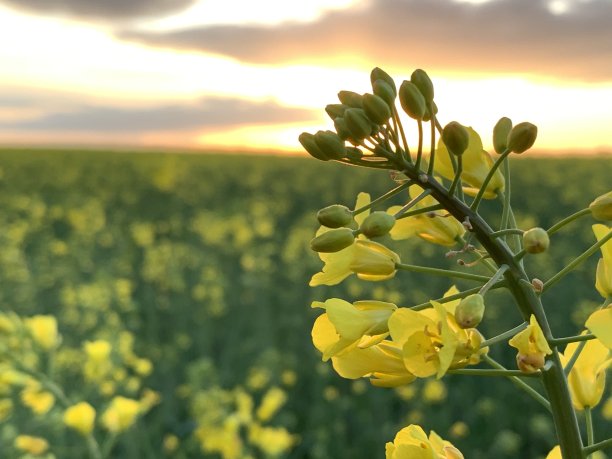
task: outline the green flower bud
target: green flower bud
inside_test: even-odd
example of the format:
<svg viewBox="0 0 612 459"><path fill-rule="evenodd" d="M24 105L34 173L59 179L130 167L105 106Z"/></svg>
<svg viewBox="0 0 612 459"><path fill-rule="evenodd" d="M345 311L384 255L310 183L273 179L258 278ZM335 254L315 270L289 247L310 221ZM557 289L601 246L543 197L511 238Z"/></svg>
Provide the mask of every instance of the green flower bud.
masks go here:
<svg viewBox="0 0 612 459"><path fill-rule="evenodd" d="M601 221L605 221L612 220L612 191L598 197L589 205L593 218Z"/></svg>
<svg viewBox="0 0 612 459"><path fill-rule="evenodd" d="M348 106L352 108L362 108L362 100L363 96L355 92L343 90L338 93L338 97L341 103Z"/></svg>
<svg viewBox="0 0 612 459"><path fill-rule="evenodd" d="M423 121L430 121L431 117L431 115L429 107L427 107L426 111L423 117ZM432 102L434 115L438 113L438 108L435 102Z"/></svg>
<svg viewBox="0 0 612 459"><path fill-rule="evenodd" d="M365 219L360 227L360 231L369 238L378 237L385 235L392 229L395 223L395 218L391 215L382 211L377 211L372 213Z"/></svg>
<svg viewBox="0 0 612 459"><path fill-rule="evenodd" d="M323 161L327 161L330 159L317 145L314 138L314 135L306 132L304 132L298 137L299 141L304 148L309 154L315 158Z"/></svg>
<svg viewBox="0 0 612 459"><path fill-rule="evenodd" d="M385 83L391 88L393 95L393 100L397 94L397 91L395 83L393 79L390 75L380 68L376 67L371 71L370 78L371 84L373 85L373 89L376 82L381 80Z"/></svg>
<svg viewBox="0 0 612 459"><path fill-rule="evenodd" d="M412 74L410 80L414 84L415 84L425 99L428 106L433 102L434 94L434 89L433 84L429 77L425 71L421 69L416 69Z"/></svg>
<svg viewBox="0 0 612 459"><path fill-rule="evenodd" d="M362 158L363 156L363 152L357 148L353 147L347 147L347 158L350 160L358 160Z"/></svg>
<svg viewBox="0 0 612 459"><path fill-rule="evenodd" d="M352 135L351 137L357 140L361 140L371 135L372 131L372 126L370 121L366 115L363 109L354 108L346 109L344 118L347 126Z"/></svg>
<svg viewBox="0 0 612 459"><path fill-rule="evenodd" d="M459 123L453 120L444 127L441 136L443 141L449 152L457 156L462 155L468 147L469 141L469 135L467 129Z"/></svg>
<svg viewBox="0 0 612 459"><path fill-rule="evenodd" d="M536 254L541 253L547 250L550 244L550 240L548 235L546 231L541 228L537 227L529 230L523 233L523 244L524 248L528 253L532 254Z"/></svg>
<svg viewBox="0 0 612 459"><path fill-rule="evenodd" d="M334 120L338 117L342 117L343 116L346 109L351 107L343 104L328 104L325 108L326 113L327 113L332 120Z"/></svg>
<svg viewBox="0 0 612 459"><path fill-rule="evenodd" d="M376 95L368 94L363 95L363 108L366 115L372 122L378 125L385 124L391 116L391 111L386 101L382 98Z"/></svg>
<svg viewBox="0 0 612 459"><path fill-rule="evenodd" d="M506 150L508 141L508 137L512 129L512 122L508 117L503 117L495 124L493 131L493 143L494 149L498 154L502 154Z"/></svg>
<svg viewBox="0 0 612 459"><path fill-rule="evenodd" d="M352 230L348 228L339 228L333 229L323 233L311 240L310 244L312 251L326 253L337 252L353 244L354 240L354 235Z"/></svg>
<svg viewBox="0 0 612 459"><path fill-rule="evenodd" d="M389 85L386 81L379 79L374 82L372 86L374 94L380 97L391 107L394 103L396 95L397 95L395 89Z"/></svg>
<svg viewBox="0 0 612 459"><path fill-rule="evenodd" d="M399 91L399 98L402 107L407 114L414 119L418 120L422 120L425 113L427 105L424 97L416 85L409 81L404 81L401 85Z"/></svg>
<svg viewBox="0 0 612 459"><path fill-rule="evenodd" d="M515 153L520 154L532 147L535 142L537 135L537 127L531 123L527 122L522 122L512 128L508 136L507 147L509 150Z"/></svg>
<svg viewBox="0 0 612 459"><path fill-rule="evenodd" d="M351 132L348 127L346 123L346 120L342 117L338 117L334 119L334 126L338 135L342 140L346 140L351 138Z"/></svg>
<svg viewBox="0 0 612 459"><path fill-rule="evenodd" d="M346 154L346 148L342 139L333 131L318 131L314 136L315 143L324 154L326 155L328 159L338 159L343 158Z"/></svg>
<svg viewBox="0 0 612 459"><path fill-rule="evenodd" d="M460 301L455 310L455 319L458 325L463 329L474 328L479 325L483 318L485 310L484 297L479 293L470 295Z"/></svg>
<svg viewBox="0 0 612 459"><path fill-rule="evenodd" d="M337 204L334 204L319 210L317 214L317 219L321 225L331 228L338 228L346 226L353 221L353 216L351 211L345 206Z"/></svg>

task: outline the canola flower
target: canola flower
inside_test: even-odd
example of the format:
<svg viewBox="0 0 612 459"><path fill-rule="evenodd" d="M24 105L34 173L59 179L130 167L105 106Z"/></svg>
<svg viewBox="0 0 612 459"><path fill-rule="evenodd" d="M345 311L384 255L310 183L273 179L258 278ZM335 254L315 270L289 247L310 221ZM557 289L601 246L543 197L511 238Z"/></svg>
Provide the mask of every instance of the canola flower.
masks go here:
<svg viewBox="0 0 612 459"><path fill-rule="evenodd" d="M111 432L123 432L133 426L141 412L141 407L139 401L120 396L116 396L111 401L109 406L103 414L102 413L101 421L104 427Z"/></svg>
<svg viewBox="0 0 612 459"><path fill-rule="evenodd" d="M462 453L448 441L444 440L433 431L427 436L422 427L412 424L400 430L397 434L393 442L387 442L385 449L386 459L463 459L464 457Z"/></svg>
<svg viewBox="0 0 612 459"><path fill-rule="evenodd" d="M600 294L604 298L612 297L612 240L610 240L601 247L602 257L599 261L597 266L595 287ZM597 224L592 226L593 231L598 241L602 240L612 229L602 224Z"/></svg>
<svg viewBox="0 0 612 459"><path fill-rule="evenodd" d="M54 316L46 315L38 315L25 319L24 322L26 327L29 331L33 339L43 350L48 351L54 349L59 344L60 338L58 331L57 321Z"/></svg>
<svg viewBox="0 0 612 459"><path fill-rule="evenodd" d="M510 346L515 347L518 351L516 359L518 367L522 371L526 373L532 373L540 369L544 366L546 356L553 353L534 315L531 315L528 327L516 334L509 342Z"/></svg>
<svg viewBox="0 0 612 459"><path fill-rule="evenodd" d="M93 431L96 414L95 410L88 402L81 402L67 408L64 413L63 418L64 424L85 436L89 435Z"/></svg>
<svg viewBox="0 0 612 459"><path fill-rule="evenodd" d="M34 436L24 435L20 435L15 438L14 445L17 449L35 456L39 456L47 452L49 448L49 444L47 440L43 438Z"/></svg>

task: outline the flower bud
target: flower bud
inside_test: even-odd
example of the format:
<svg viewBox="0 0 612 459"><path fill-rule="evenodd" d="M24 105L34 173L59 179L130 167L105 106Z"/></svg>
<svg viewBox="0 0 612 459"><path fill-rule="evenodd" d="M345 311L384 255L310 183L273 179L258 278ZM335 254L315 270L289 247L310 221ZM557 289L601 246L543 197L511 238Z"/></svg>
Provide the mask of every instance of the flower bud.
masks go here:
<svg viewBox="0 0 612 459"><path fill-rule="evenodd" d="M506 117L501 117L494 127L493 132L493 143L494 149L498 154L502 154L506 150L508 142L508 137L512 129L512 121Z"/></svg>
<svg viewBox="0 0 612 459"><path fill-rule="evenodd" d="M338 117L334 119L334 126L338 135L342 140L346 140L351 138L352 134L348 127L346 123L346 120L342 117Z"/></svg>
<svg viewBox="0 0 612 459"><path fill-rule="evenodd" d="M347 106L349 105L339 104L328 104L325 108L326 113L327 113L332 120L335 120L335 118L343 116L346 109L351 107Z"/></svg>
<svg viewBox="0 0 612 459"><path fill-rule="evenodd" d="M364 111L364 110L356 108L351 108L346 110L344 118L347 126L352 135L351 137L357 140L361 140L371 135L372 129L371 123Z"/></svg>
<svg viewBox="0 0 612 459"><path fill-rule="evenodd" d="M346 155L346 148L342 139L333 131L318 131L314 136L315 143L328 159L340 159Z"/></svg>
<svg viewBox="0 0 612 459"><path fill-rule="evenodd" d="M536 254L541 253L547 250L549 246L550 242L549 237L547 233L544 229L537 227L529 230L523 233L523 245L527 253Z"/></svg>
<svg viewBox="0 0 612 459"><path fill-rule="evenodd" d="M325 252L323 253L337 252L353 244L354 240L354 235L352 230L348 228L338 228L336 229L332 229L323 233L311 240L310 245L312 250L316 252Z"/></svg>
<svg viewBox="0 0 612 459"><path fill-rule="evenodd" d="M300 143L309 154L315 158L323 161L327 161L330 159L317 145L314 138L314 135L306 132L303 132L298 138Z"/></svg>
<svg viewBox="0 0 612 459"><path fill-rule="evenodd" d="M459 123L453 120L444 127L441 136L443 141L449 152L457 156L462 155L467 148L469 143L469 135L467 129Z"/></svg>
<svg viewBox="0 0 612 459"><path fill-rule="evenodd" d="M382 81L388 85L391 89L393 93L393 99L397 93L397 91L395 83L393 79L390 75L380 68L376 67L371 71L370 78L373 87L376 81Z"/></svg>
<svg viewBox="0 0 612 459"><path fill-rule="evenodd" d="M348 106L352 108L362 108L362 100L363 96L355 92L343 90L338 93L338 97L341 103Z"/></svg>
<svg viewBox="0 0 612 459"><path fill-rule="evenodd" d="M388 233L395 224L395 218L391 215L382 211L377 211L372 213L365 219L360 227L360 231L368 238L379 237Z"/></svg>
<svg viewBox="0 0 612 459"><path fill-rule="evenodd" d="M317 219L321 225L331 228L338 228L343 227L352 222L353 218L352 212L345 206L337 204L334 204L319 210L317 214Z"/></svg>
<svg viewBox="0 0 612 459"><path fill-rule="evenodd" d="M423 117L423 121L430 121L431 117L430 109L431 108L427 107L426 111ZM432 102L433 107L433 111L434 115L438 113L438 108L435 102Z"/></svg>
<svg viewBox="0 0 612 459"><path fill-rule="evenodd" d="M387 122L391 116L391 111L386 101L382 98L376 95L370 94L365 94L363 97L363 108L366 115L374 124L381 125L387 123Z"/></svg>
<svg viewBox="0 0 612 459"><path fill-rule="evenodd" d="M412 118L418 120L422 120L425 113L427 105L424 97L415 84L409 81L404 81L400 87L399 94L400 103L405 112Z"/></svg>
<svg viewBox="0 0 612 459"><path fill-rule="evenodd" d="M611 191L596 198L589 206L589 208L592 214L593 218L602 221L612 220L612 191Z"/></svg>
<svg viewBox="0 0 612 459"><path fill-rule="evenodd" d="M347 147L347 158L350 160L358 160L362 158L363 157L363 153L360 149L353 147Z"/></svg>
<svg viewBox="0 0 612 459"><path fill-rule="evenodd" d="M534 145L537 135L537 127L531 123L527 122L522 122L512 128L508 136L507 147L512 152L519 154L524 152Z"/></svg>
<svg viewBox="0 0 612 459"><path fill-rule="evenodd" d="M473 328L479 325L483 318L485 309L484 299L482 295L477 293L468 296L461 301L455 310L455 318L459 326L464 329Z"/></svg>
<svg viewBox="0 0 612 459"><path fill-rule="evenodd" d="M433 102L434 94L434 89L433 84L428 75L425 71L421 69L416 69L412 74L410 80L414 84L415 84L425 99L428 106Z"/></svg>
<svg viewBox="0 0 612 459"><path fill-rule="evenodd" d="M375 81L372 85L374 94L380 97L391 107L394 103L396 95L396 90L394 86L389 85L386 81L380 79Z"/></svg>
<svg viewBox="0 0 612 459"><path fill-rule="evenodd" d="M545 354L541 352L537 353L524 354L518 353L516 359L517 365L520 371L524 373L533 373L544 367L545 363Z"/></svg>

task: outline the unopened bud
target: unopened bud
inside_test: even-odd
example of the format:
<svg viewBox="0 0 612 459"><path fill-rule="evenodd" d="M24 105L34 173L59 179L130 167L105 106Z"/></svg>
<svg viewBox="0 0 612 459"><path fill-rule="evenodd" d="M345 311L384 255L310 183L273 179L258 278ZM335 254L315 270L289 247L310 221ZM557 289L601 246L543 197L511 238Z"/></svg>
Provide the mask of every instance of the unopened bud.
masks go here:
<svg viewBox="0 0 612 459"><path fill-rule="evenodd" d="M363 96L355 92L343 90L338 93L338 97L341 103L348 106L352 108L362 108L362 100Z"/></svg>
<svg viewBox="0 0 612 459"><path fill-rule="evenodd" d="M346 226L353 220L352 212L345 206L337 204L334 204L319 210L317 214L317 219L321 225L331 228L338 228Z"/></svg>
<svg viewBox="0 0 612 459"><path fill-rule="evenodd" d="M351 138L352 134L348 127L346 123L346 120L342 117L338 117L334 119L334 126L338 135L342 140L346 140Z"/></svg>
<svg viewBox="0 0 612 459"><path fill-rule="evenodd" d="M400 86L399 97L401 105L405 112L412 118L418 120L422 120L425 113L427 105L424 97L418 88L414 83L405 80Z"/></svg>
<svg viewBox="0 0 612 459"><path fill-rule="evenodd" d="M596 198L589 206L589 208L593 217L594 218L601 221L605 221L612 220L612 191L607 193Z"/></svg>
<svg viewBox="0 0 612 459"><path fill-rule="evenodd" d="M391 215L382 211L377 211L372 213L365 219L360 227L360 231L368 238L379 237L388 233L393 227L395 223L395 218Z"/></svg>
<svg viewBox="0 0 612 459"><path fill-rule="evenodd" d="M346 154L346 148L343 141L335 132L329 131L318 131L314 136L315 143L323 153L330 159L338 159L343 158Z"/></svg>
<svg viewBox="0 0 612 459"><path fill-rule="evenodd" d="M550 240L547 232L541 228L537 227L529 230L523 233L523 244L524 248L528 253L532 254L536 254L541 253L547 250L550 244Z"/></svg>
<svg viewBox="0 0 612 459"><path fill-rule="evenodd" d="M526 373L533 373L539 370L544 367L545 363L545 354L541 352L537 352L539 353L525 354L518 353L516 357L517 366L521 372Z"/></svg>
<svg viewBox="0 0 612 459"><path fill-rule="evenodd" d="M351 108L347 105L341 104L328 104L325 108L326 113L327 113L332 120L334 120L338 117L343 117L344 113L347 108Z"/></svg>
<svg viewBox="0 0 612 459"><path fill-rule="evenodd" d="M363 157L363 153L360 149L353 147L347 147L347 158L350 160L358 160L362 158Z"/></svg>
<svg viewBox="0 0 612 459"><path fill-rule="evenodd" d="M533 278L535 279L532 279L531 283L535 292L538 293L542 293L544 288L544 285L543 281L537 278Z"/></svg>
<svg viewBox="0 0 612 459"><path fill-rule="evenodd" d="M363 109L351 108L345 111L344 119L348 128L351 133L351 137L357 140L361 140L371 135L372 131L371 123Z"/></svg>
<svg viewBox="0 0 612 459"><path fill-rule="evenodd" d="M494 127L493 132L493 143L494 149L498 154L502 154L506 150L508 143L508 138L510 133L512 129L512 121L506 117L501 117Z"/></svg>
<svg viewBox="0 0 612 459"><path fill-rule="evenodd" d="M354 240L354 235L352 230L348 228L338 228L336 229L332 229L323 233L311 240L310 246L313 251L326 253L337 252L353 244Z"/></svg>
<svg viewBox="0 0 612 459"><path fill-rule="evenodd" d="M387 102L382 98L376 95L370 94L365 94L363 97L363 108L366 115L371 121L378 125L386 124L391 116L391 111Z"/></svg>
<svg viewBox="0 0 612 459"><path fill-rule="evenodd" d="M434 94L434 89L433 84L431 80L425 71L421 69L418 69L413 72L411 76L410 81L417 86L419 90L425 99L427 106L433 102Z"/></svg>
<svg viewBox="0 0 612 459"><path fill-rule="evenodd" d="M457 156L462 155L467 148L469 143L469 135L467 129L459 123L453 120L444 127L441 136L443 141L449 152Z"/></svg>
<svg viewBox="0 0 612 459"><path fill-rule="evenodd" d="M380 79L375 81L372 85L374 94L382 98L389 106L393 106L396 96L397 96L395 88L389 85L386 81Z"/></svg>
<svg viewBox="0 0 612 459"><path fill-rule="evenodd" d="M527 122L522 122L512 128L508 136L507 148L511 151L518 154L522 153L532 147L535 142L537 135L537 128L534 124Z"/></svg>
<svg viewBox="0 0 612 459"><path fill-rule="evenodd" d="M426 111L423 117L423 121L430 121L431 117L430 107L427 107ZM433 110L434 115L438 113L438 108L435 102L432 102Z"/></svg>
<svg viewBox="0 0 612 459"><path fill-rule="evenodd" d="M376 81L382 81L388 85L391 89L394 95L393 99L397 93L396 85L393 79L390 75L380 68L376 67L371 72L370 77L370 81L374 87Z"/></svg>
<svg viewBox="0 0 612 459"><path fill-rule="evenodd" d="M306 132L303 132L298 138L300 143L309 154L315 158L323 161L327 161L330 159L317 145L314 138L314 135Z"/></svg>
<svg viewBox="0 0 612 459"><path fill-rule="evenodd" d="M482 295L477 293L468 296L461 301L455 310L455 320L462 329L473 328L479 325L483 318L485 309L484 299Z"/></svg>

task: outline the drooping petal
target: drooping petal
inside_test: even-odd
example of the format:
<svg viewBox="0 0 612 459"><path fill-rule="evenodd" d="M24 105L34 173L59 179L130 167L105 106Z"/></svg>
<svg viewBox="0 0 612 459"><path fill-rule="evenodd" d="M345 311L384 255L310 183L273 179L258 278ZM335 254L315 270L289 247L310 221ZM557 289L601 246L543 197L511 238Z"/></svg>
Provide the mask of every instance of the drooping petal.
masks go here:
<svg viewBox="0 0 612 459"><path fill-rule="evenodd" d="M593 312L587 320L585 325L598 339L610 349L612 349L612 307L610 307Z"/></svg>

